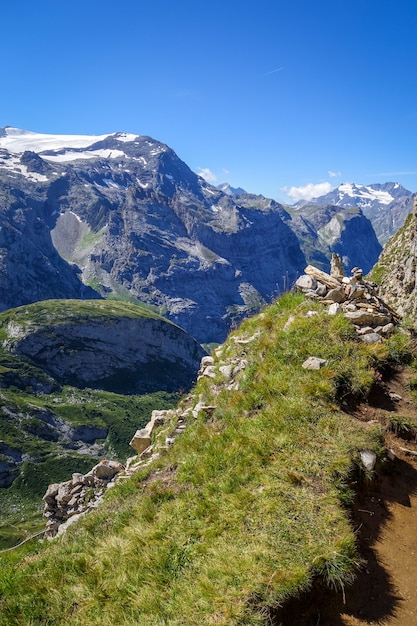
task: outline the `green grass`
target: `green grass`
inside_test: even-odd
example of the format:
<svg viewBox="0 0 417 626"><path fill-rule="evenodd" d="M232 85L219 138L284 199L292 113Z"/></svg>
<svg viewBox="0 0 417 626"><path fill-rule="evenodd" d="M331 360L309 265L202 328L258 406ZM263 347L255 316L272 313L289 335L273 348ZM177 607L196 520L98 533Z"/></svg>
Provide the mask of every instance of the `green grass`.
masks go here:
<svg viewBox="0 0 417 626"><path fill-rule="evenodd" d="M0 314L0 338L13 341L6 329L9 324L21 329L24 333L26 328L35 329L50 325L50 326L86 320L93 321L108 320L109 316L130 318L134 319L143 318L159 319L161 317L149 308L144 308L139 305L126 302L105 300L48 300L7 310ZM170 322L163 318L166 323Z"/></svg>
<svg viewBox="0 0 417 626"><path fill-rule="evenodd" d="M393 360L409 359L410 347L405 341L394 339L389 344L370 346L357 342L350 324L340 316L329 317L316 305L304 302L301 295L286 295L259 315L245 322L223 346L222 360L248 363L238 376L239 389L227 390L220 370L213 382L203 377L195 389L196 396L217 407L209 420L202 410L179 439L153 465L107 492L103 506L66 532L65 537L43 546L35 541L16 552L0 554L0 625L71 625L207 626L254 626L268 623L269 608L310 586L315 577L339 589L351 580L359 561L346 503L352 499L352 485L361 479L359 451L366 448L381 454L380 428L362 424L340 410L339 403L348 393L365 397L374 383L376 373ZM304 370L300 365L311 354L328 360L328 366L318 371ZM306 310L316 308L318 315L306 318ZM285 331L284 326L291 314L296 317ZM234 339L253 338L246 344Z"/></svg>

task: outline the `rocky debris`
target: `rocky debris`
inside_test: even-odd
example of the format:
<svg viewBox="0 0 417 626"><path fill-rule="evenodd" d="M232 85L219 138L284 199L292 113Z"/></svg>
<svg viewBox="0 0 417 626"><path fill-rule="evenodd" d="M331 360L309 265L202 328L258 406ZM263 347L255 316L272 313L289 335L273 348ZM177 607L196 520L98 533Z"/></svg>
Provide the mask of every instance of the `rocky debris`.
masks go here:
<svg viewBox="0 0 417 626"><path fill-rule="evenodd" d="M47 519L46 532L46 537L53 537L63 532L69 524L70 518L72 523L87 511L97 506L101 502L104 491L114 479L116 475L126 469L120 462L108 460L103 460L86 474L74 473L71 479L65 482L50 484L43 498L44 502L44 515Z"/></svg>
<svg viewBox="0 0 417 626"><path fill-rule="evenodd" d="M369 343L376 343L392 333L400 317L378 294L376 284L366 281L363 277L362 268L353 267L351 277L344 276L339 255L333 253L331 267L331 274L326 273L310 265L305 268L305 274L299 277L295 283L294 288L306 294L309 298L319 301L328 306L329 315L343 314L345 318L351 321L362 341Z"/></svg>

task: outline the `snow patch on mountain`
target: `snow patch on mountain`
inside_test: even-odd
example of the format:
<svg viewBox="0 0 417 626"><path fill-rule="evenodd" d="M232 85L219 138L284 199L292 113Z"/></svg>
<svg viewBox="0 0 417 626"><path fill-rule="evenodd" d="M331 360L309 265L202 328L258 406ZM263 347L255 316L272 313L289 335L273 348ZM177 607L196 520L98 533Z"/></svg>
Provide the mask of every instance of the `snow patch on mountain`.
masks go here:
<svg viewBox="0 0 417 626"><path fill-rule="evenodd" d="M112 159L128 156L121 150L115 149L99 149L97 150L68 150L62 153L52 155L46 154L42 154L42 158L48 161L55 162L67 162L79 159L91 159L95 158Z"/></svg>
<svg viewBox="0 0 417 626"><path fill-rule="evenodd" d="M0 167L10 171L11 173L23 175L29 180L33 182L45 182L49 180L48 177L42 174L28 170L27 166L20 162L20 157L11 154L4 150L5 151L0 151Z"/></svg>
<svg viewBox="0 0 417 626"><path fill-rule="evenodd" d="M389 192L383 191L379 191L363 185L357 185L350 183L344 183L338 186L338 192L340 200L343 200L346 195L353 198L357 198L361 200L361 207L368 200L373 202L376 201L382 204L389 204L395 199Z"/></svg>
<svg viewBox="0 0 417 626"><path fill-rule="evenodd" d="M96 136L80 135L65 135L43 134L10 127L3 128L4 134L0 133L0 147L8 150L13 153L18 153L26 151L31 151L39 153L49 150L59 150L67 148L85 148L99 141L103 141L111 135L108 134ZM127 139L121 139L121 141L127 141Z"/></svg>

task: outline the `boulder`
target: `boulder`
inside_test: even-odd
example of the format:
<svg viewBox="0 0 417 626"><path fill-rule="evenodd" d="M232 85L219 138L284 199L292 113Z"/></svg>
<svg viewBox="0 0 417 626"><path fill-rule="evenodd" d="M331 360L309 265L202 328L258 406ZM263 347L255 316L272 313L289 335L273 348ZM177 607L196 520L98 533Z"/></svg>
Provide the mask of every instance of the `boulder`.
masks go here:
<svg viewBox="0 0 417 626"><path fill-rule="evenodd" d="M138 453L136 454L141 454L147 447L151 445L151 439L149 431L146 428L137 430L133 437L129 443L129 445Z"/></svg>
<svg viewBox="0 0 417 626"><path fill-rule="evenodd" d="M381 325L382 326L387 324L391 321L389 316L381 313L372 313L366 310L358 310L356 311L348 312L343 315L355 324L359 326L371 326L373 327Z"/></svg>
<svg viewBox="0 0 417 626"><path fill-rule="evenodd" d="M107 460L103 460L94 467L91 471L96 477L102 480L109 480L113 478L116 474L124 470L124 466L120 463L116 461Z"/></svg>
<svg viewBox="0 0 417 626"><path fill-rule="evenodd" d="M296 288L297 288L303 291L308 290L315 290L318 286L317 280L312 276L310 276L306 274L303 275L302 275L296 280L295 284Z"/></svg>

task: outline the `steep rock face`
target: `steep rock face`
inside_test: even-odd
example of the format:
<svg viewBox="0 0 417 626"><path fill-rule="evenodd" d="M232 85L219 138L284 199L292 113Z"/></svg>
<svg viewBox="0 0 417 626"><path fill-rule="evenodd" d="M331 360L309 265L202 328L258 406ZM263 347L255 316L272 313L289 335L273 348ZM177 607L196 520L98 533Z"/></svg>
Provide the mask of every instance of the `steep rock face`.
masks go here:
<svg viewBox="0 0 417 626"><path fill-rule="evenodd" d="M77 302L56 301L37 305L37 314L42 315L41 307L55 305L57 309L50 316L50 321L39 324L26 321L23 311L13 317L13 310L9 314L11 318L6 327L7 338L2 345L12 353L29 360L59 382L79 387L92 387L127 393L143 393L162 389L172 391L189 386L195 375L204 352L196 341L180 328L158 316L149 314L140 315L139 308L134 305L123 305L124 312L114 312L112 303L83 302L84 308L77 313Z"/></svg>
<svg viewBox="0 0 417 626"><path fill-rule="evenodd" d="M50 232L45 220L42 200L33 192L29 195L4 183L0 179L0 309L1 310L44 299L70 297L76 298L87 297L94 297L94 291L82 283L75 267L66 262L57 252L52 243Z"/></svg>
<svg viewBox="0 0 417 626"><path fill-rule="evenodd" d="M378 241L371 223L363 214L359 208L345 209L332 205L321 206L309 205L296 210L289 208L280 207L280 213L283 220L293 231L308 262L321 268L327 270L333 253L339 254L345 271L349 273L353 266L359 265L365 272L369 271L377 260L382 249Z"/></svg>
<svg viewBox="0 0 417 626"><path fill-rule="evenodd" d="M380 294L402 314L415 319L417 312L417 203L415 199L413 212L407 219L404 225L395 236L389 240L371 274L371 278L380 281Z"/></svg>

